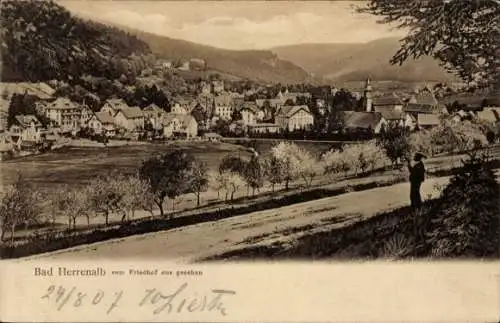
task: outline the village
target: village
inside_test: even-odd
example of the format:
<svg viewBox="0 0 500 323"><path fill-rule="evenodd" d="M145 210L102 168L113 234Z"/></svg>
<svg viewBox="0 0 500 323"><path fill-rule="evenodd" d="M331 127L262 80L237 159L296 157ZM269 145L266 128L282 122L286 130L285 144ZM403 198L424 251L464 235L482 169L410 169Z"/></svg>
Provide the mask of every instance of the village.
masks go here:
<svg viewBox="0 0 500 323"><path fill-rule="evenodd" d="M57 259L117 259L127 257L168 258L180 263L239 260L320 259L334 260L417 259L498 259L500 197L500 79L495 49L498 32L491 24L497 3L428 2L425 14L400 2L373 0L357 8L330 3L288 7L288 2L277 2L274 14L251 2L225 17L200 2L179 14L193 15L191 24L200 26L195 39L186 34L186 17L177 17L174 6L160 2L133 8L127 1L93 2L91 7L77 2L4 0L2 4L2 80L0 84L0 153L2 180L0 187L0 258L45 257ZM407 24L411 30L397 34L385 21ZM269 14L267 23L247 14L252 5L258 15ZM451 13L453 24L435 16L443 12ZM157 30L145 29L154 16ZM178 25L166 26L175 19ZM440 33L428 32L441 27Z"/></svg>
<svg viewBox="0 0 500 323"><path fill-rule="evenodd" d="M340 134L348 135L355 140L377 136L388 127L395 126L414 131L438 127L443 117L457 124L467 119L496 125L500 120L500 105L496 94L461 101L453 97L444 96L428 84L412 91L386 92L377 91L368 77L363 87L349 91L328 86L329 92L323 95L307 92L290 92L287 87L281 88L276 96L270 97L269 86L260 86L242 93L231 91L222 80L200 80L196 85L195 95L170 97L168 109L162 109L153 103L143 108L128 105L123 99L113 97L106 100L98 111L93 111L87 104L74 102L67 97L55 96L55 89L46 83L2 83L0 87L2 91L0 114L0 129L2 158L39 152L67 145L69 139L92 139L96 142L105 144L110 140L142 141L161 140L219 140L225 136L236 137L313 139L319 136L332 140L339 139ZM17 114L9 117L9 106L14 95L28 95L35 98L36 114ZM349 110L333 106L330 99L340 91L348 93L357 104ZM319 117L336 124L322 128L315 127ZM175 69L161 59L158 63L162 69ZM189 70L189 64L179 65L178 70ZM194 61L203 66L204 62Z"/></svg>

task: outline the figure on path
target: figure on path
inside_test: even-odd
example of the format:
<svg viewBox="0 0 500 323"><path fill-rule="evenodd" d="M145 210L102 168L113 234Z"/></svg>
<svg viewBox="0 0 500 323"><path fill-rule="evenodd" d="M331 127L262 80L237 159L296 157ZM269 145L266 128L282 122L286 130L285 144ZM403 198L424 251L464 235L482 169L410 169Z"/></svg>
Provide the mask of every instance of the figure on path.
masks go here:
<svg viewBox="0 0 500 323"><path fill-rule="evenodd" d="M421 185L425 178L425 168L422 159L426 157L421 153L415 153L414 160L415 163L412 167L410 160L408 160L408 168L410 172L410 185L411 183L410 193L411 207L416 208L420 207L422 202L420 191Z"/></svg>

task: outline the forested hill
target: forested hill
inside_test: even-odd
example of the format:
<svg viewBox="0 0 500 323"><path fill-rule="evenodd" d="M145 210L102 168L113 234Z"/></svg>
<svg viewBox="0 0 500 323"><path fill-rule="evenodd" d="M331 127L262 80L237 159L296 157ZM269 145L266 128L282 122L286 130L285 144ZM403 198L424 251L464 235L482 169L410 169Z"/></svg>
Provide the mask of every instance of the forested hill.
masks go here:
<svg viewBox="0 0 500 323"><path fill-rule="evenodd" d="M167 37L131 29L129 30L142 40L148 43L155 55L162 58L203 58L207 63L208 68L259 82L270 83L300 83L310 81L310 74L292 62L281 59L273 52L265 50L228 50Z"/></svg>
<svg viewBox="0 0 500 323"><path fill-rule="evenodd" d="M145 65L146 55L151 52L149 46L137 37L116 28L78 18L72 15L68 10L52 1L29 1L1 0L0 5L0 13L2 56L1 75L2 81L44 81L53 79L64 80L70 83L85 74L112 79L127 77L134 77Z"/></svg>

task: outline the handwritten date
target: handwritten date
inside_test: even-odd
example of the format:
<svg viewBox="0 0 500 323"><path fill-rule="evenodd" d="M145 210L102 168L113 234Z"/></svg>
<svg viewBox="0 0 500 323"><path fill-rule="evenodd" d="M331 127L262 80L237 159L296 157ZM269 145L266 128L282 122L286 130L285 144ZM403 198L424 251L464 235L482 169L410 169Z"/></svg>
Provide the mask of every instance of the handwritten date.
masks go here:
<svg viewBox="0 0 500 323"><path fill-rule="evenodd" d="M122 290L110 292L106 292L102 290L98 290L90 292L84 292L79 290L75 287L68 288L68 287L52 285L48 287L45 294L40 298L54 305L58 312L65 308L94 307L103 307L108 315L119 308L123 300L128 297L130 302L141 308L151 309L153 315L157 315L162 313L169 314L177 313L212 312L223 316L227 316L227 310L224 302L227 297L237 294L235 291L222 289L213 289L208 293L200 293L194 292L194 296L188 293L188 284L184 283L179 287L170 292L161 291L154 288L145 289L142 294L135 292L128 295Z"/></svg>
<svg viewBox="0 0 500 323"><path fill-rule="evenodd" d="M91 305L96 306L101 304L106 295L104 291L100 290L89 294L78 291L75 286L69 289L62 286L50 285L47 289L46 293L40 299L46 299L50 302L54 302L57 307L57 311L61 311L67 305L75 307L75 308L87 305ZM123 290L112 293L106 300L108 304L106 313L109 314L117 307L123 295Z"/></svg>

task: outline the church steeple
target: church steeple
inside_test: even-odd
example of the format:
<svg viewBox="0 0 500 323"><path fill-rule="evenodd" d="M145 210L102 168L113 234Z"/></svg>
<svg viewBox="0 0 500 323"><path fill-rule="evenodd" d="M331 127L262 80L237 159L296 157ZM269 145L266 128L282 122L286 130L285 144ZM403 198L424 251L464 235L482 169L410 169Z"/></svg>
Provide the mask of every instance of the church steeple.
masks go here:
<svg viewBox="0 0 500 323"><path fill-rule="evenodd" d="M365 85L365 87L363 99L363 106L365 111L368 112L372 112L372 91L371 80L369 76L366 80Z"/></svg>

